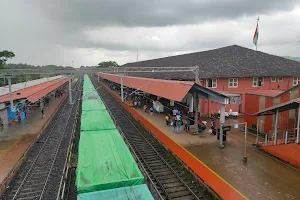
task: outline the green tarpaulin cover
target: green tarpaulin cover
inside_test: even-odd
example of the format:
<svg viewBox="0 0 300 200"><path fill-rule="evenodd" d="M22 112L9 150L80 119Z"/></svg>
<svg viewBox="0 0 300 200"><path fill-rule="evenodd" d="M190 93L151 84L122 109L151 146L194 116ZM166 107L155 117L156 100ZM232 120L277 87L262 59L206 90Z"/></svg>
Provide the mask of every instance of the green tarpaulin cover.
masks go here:
<svg viewBox="0 0 300 200"><path fill-rule="evenodd" d="M82 109L83 111L94 110L105 110L106 108L104 104L101 99L89 99L91 100L86 100L82 101Z"/></svg>
<svg viewBox="0 0 300 200"><path fill-rule="evenodd" d="M103 130L116 129L115 125L111 117L107 111L108 110L95 110L91 111L82 111L81 120L81 130L86 131L92 131Z"/></svg>
<svg viewBox="0 0 300 200"><path fill-rule="evenodd" d="M101 131L89 131L81 132L81 135L79 143L79 151L78 164L76 174L76 184L78 193L84 193L104 190L128 186L139 185L144 183L144 178L123 139L117 130L105 130Z"/></svg>
<svg viewBox="0 0 300 200"><path fill-rule="evenodd" d="M90 99L100 99L99 95L98 95L97 91L94 90L92 91L83 92L83 97L82 98L83 100Z"/></svg>
<svg viewBox="0 0 300 200"><path fill-rule="evenodd" d="M99 199L108 200L154 200L147 186L148 185L143 184L142 185L138 185L130 187L119 188L115 189L111 189L102 191L87 193L82 194L78 195L77 200L101 200Z"/></svg>

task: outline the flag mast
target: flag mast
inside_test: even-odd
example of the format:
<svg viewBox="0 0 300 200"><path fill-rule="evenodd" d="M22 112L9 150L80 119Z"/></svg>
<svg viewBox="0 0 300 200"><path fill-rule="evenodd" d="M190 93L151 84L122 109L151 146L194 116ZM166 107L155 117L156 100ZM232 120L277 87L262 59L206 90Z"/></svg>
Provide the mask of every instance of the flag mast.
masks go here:
<svg viewBox="0 0 300 200"><path fill-rule="evenodd" d="M258 28L259 16L257 19L257 28ZM257 50L257 45L259 44L256 44L256 52Z"/></svg>

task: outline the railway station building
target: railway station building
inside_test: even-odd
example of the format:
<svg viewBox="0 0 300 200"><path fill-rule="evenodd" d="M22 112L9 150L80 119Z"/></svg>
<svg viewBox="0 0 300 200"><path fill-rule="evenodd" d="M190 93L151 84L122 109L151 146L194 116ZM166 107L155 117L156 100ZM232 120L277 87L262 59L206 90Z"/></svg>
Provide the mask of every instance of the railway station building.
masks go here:
<svg viewBox="0 0 300 200"><path fill-rule="evenodd" d="M241 105L230 105L226 106L225 111L233 110L233 112L246 113L245 108L245 94L248 93L258 92L264 94L278 94L295 86L300 82L300 63L277 56L235 45L225 47L206 51L205 51L167 57L143 61L125 64L121 68L133 68L141 70L144 68L159 67L171 67L176 68L194 66L198 66L199 84L214 91L240 94L242 99ZM149 73L137 72L130 73L128 69L127 74L131 76L137 76L162 79L180 80L191 81L195 81L195 75L190 72ZM220 106L212 101L204 100L200 100L201 114L210 115L216 113L220 110Z"/></svg>

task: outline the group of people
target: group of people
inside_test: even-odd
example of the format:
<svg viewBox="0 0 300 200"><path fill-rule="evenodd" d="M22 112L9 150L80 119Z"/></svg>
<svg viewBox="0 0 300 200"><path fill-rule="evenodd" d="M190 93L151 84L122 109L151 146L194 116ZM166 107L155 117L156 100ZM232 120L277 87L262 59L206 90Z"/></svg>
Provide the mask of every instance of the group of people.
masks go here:
<svg viewBox="0 0 300 200"><path fill-rule="evenodd" d="M165 117L166 124L167 126L171 125L174 133L180 133L183 129L187 132L191 131L190 130L190 126L191 122L190 118L188 118L182 119L182 115L180 111L176 108L174 106L174 109L172 111L172 116L169 112Z"/></svg>
<svg viewBox="0 0 300 200"><path fill-rule="evenodd" d="M137 98L133 99L132 98L131 105L131 106L137 109L137 108L141 108L141 101Z"/></svg>
<svg viewBox="0 0 300 200"><path fill-rule="evenodd" d="M193 120L192 116L188 116L182 115L180 111L176 108L173 108L172 112L172 116L170 113L166 114L165 119L166 125L169 126L171 125L174 133L179 133L183 130L186 132L190 132L190 126L193 125L194 125L194 118ZM197 128L197 132L200 133L204 132L207 128L207 121L202 121L199 117L198 119ZM214 135L216 135L215 121L213 119L211 122L211 128L209 132Z"/></svg>

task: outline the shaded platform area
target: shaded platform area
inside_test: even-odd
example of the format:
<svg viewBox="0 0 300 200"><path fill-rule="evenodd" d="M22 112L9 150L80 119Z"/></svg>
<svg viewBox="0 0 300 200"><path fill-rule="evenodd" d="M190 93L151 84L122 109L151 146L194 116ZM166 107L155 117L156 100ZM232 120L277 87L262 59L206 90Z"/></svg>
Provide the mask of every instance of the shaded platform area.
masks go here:
<svg viewBox="0 0 300 200"><path fill-rule="evenodd" d="M267 200L272 199L276 200L289 199L300 199L299 187L300 181L300 171L296 170L273 159L261 153L252 147L256 140L255 136L248 134L247 143L247 149L248 163L244 164L242 161L244 153L244 135L241 131L242 127L234 129L227 133L227 141L225 144L225 148L221 149L217 146L218 142L215 135L214 137L207 132L196 135L191 134L194 131L193 126L190 134L183 131L178 134L172 132L172 127L166 125L164 118L164 114L155 113L152 115L145 113L142 109L138 109L130 108L139 114L141 123L149 124L149 123L177 143L181 145L189 152L206 165L210 169L212 170L231 185L243 194L250 199L258 199ZM243 118L239 118L235 119L227 119L224 124L235 124L243 122ZM116 92L114 92L115 96L120 98ZM208 119L208 127L209 129L210 124ZM128 101L126 104L128 108Z"/></svg>
<svg viewBox="0 0 300 200"><path fill-rule="evenodd" d="M273 159L255 150L252 146L255 142L255 135L248 135L247 142L248 164L243 164L242 160L244 153L244 134L238 129L233 129L227 133L227 141L223 150L217 147L218 141L216 136L211 135L206 131L197 135L192 134L193 130L189 133L182 131L178 134L172 132L172 127L166 126L163 114L156 113L152 115L144 112L140 109L137 109L138 113L175 141L181 145L224 179L250 199L275 199L279 200L286 199L300 199L300 195L298 191L300 180L300 172ZM228 124L241 123L244 118L240 118L236 119L229 119L225 121ZM209 129L209 120L202 118L202 120L207 120ZM293 155L297 158L297 152ZM300 152L298 152L298 161L299 159Z"/></svg>
<svg viewBox="0 0 300 200"><path fill-rule="evenodd" d="M35 140L39 137L40 134L47 126L63 101L65 97L53 99L45 110L45 115L44 119L41 119L41 113L40 109L37 109L28 114L28 117L21 123L8 127L5 127L0 134L0 194L3 192L6 186L6 182L10 179L14 171L18 166L20 164L24 154Z"/></svg>
<svg viewBox="0 0 300 200"><path fill-rule="evenodd" d="M295 166L300 168L300 145L293 143L289 144L275 145L264 146L260 147L262 150L278 158Z"/></svg>

